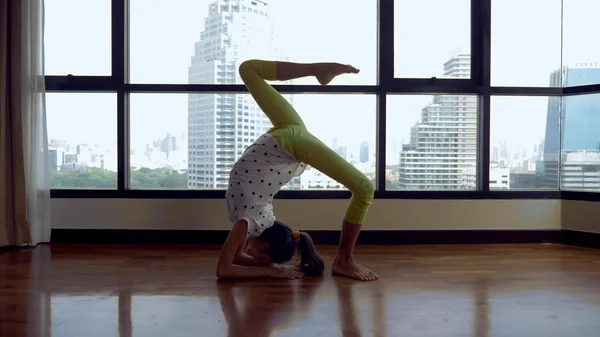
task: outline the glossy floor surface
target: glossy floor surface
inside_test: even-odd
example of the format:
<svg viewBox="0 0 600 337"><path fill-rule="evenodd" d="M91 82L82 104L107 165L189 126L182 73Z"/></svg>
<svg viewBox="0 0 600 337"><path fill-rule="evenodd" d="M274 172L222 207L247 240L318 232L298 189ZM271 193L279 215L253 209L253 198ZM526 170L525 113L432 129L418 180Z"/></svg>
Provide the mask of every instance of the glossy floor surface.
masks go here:
<svg viewBox="0 0 600 337"><path fill-rule="evenodd" d="M381 275L380 281L366 283L327 276L293 281L268 279L219 283L213 274L219 247L203 247L54 245L0 253L0 336L104 336L300 336L304 337L331 336L479 336L600 336L600 250L554 245L480 245L458 246L357 246L356 257ZM321 247L329 268L335 247Z"/></svg>

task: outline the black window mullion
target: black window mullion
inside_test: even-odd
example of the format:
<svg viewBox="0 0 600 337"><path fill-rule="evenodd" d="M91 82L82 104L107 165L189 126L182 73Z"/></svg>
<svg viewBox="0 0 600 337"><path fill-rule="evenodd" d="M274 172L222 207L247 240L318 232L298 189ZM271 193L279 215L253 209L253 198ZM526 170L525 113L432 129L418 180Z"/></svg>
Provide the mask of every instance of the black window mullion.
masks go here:
<svg viewBox="0 0 600 337"><path fill-rule="evenodd" d="M376 111L377 115L376 122L376 132L377 136L376 143L376 190L378 194L385 193L386 181L386 136L387 96L388 88L392 81L394 70L393 28L394 24L393 8L394 4L393 0L379 0L377 4L378 6L378 25L377 29L378 35L378 61L377 68L378 72L377 83L379 85L376 103L377 104Z"/></svg>
<svg viewBox="0 0 600 337"><path fill-rule="evenodd" d="M378 73L377 84L385 91L391 91L389 87L393 81L394 77L394 0L378 0L378 60L377 69Z"/></svg>
<svg viewBox="0 0 600 337"><path fill-rule="evenodd" d="M126 71L126 20L128 1L118 0L112 0L111 7L111 43L112 49L111 53L112 65L112 81L117 92L117 160L118 190L122 191L128 188L129 183L128 174L129 161L128 150L128 136L129 132L128 124L129 120L127 110L128 109L125 89Z"/></svg>
<svg viewBox="0 0 600 337"><path fill-rule="evenodd" d="M470 22L471 30L471 37L470 35L471 43L471 63L470 76L474 83L480 87L484 85L483 80L483 72L485 71L483 68L483 28L484 14L482 6L482 0L471 0L471 24Z"/></svg>
<svg viewBox="0 0 600 337"><path fill-rule="evenodd" d="M491 0L472 0L472 29L477 31L472 34L475 59L472 59L472 69L476 70L475 76L481 89L479 96L478 123L478 145L477 166L476 170L477 174L477 189L484 192L489 192L490 139L491 95L491 70Z"/></svg>

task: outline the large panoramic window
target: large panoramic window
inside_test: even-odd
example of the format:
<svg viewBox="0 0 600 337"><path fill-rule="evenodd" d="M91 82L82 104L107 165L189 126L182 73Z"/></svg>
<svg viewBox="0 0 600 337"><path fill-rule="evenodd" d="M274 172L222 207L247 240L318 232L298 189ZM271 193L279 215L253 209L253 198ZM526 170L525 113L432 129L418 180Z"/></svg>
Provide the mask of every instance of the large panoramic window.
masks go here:
<svg viewBox="0 0 600 337"><path fill-rule="evenodd" d="M364 174L375 185L375 198L504 198L508 194L523 198L552 197L559 190L600 191L595 171L600 164L600 141L593 140L600 126L595 124L600 80L600 49L592 41L598 4L591 0L491 0L491 12L483 0L271 0L180 0L175 3L157 0L95 0L91 1L45 0L45 57L49 154L52 197L164 197L223 198L231 169L244 150L272 126L240 78L239 65L249 59L307 63L334 62L353 65L361 70L358 74L342 75L323 87L312 75L283 82L267 80L298 111L308 127L334 154ZM348 198L347 188L311 164L301 175L282 187L280 198Z"/></svg>

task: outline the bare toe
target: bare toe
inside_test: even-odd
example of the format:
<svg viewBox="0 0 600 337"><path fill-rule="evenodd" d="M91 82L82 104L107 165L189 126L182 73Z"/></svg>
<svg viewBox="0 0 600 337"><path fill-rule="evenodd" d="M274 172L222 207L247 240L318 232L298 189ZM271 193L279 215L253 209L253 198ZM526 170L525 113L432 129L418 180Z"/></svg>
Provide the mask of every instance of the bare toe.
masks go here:
<svg viewBox="0 0 600 337"><path fill-rule="evenodd" d="M372 281L378 278L376 274L369 270L353 262L349 262L344 263L338 262L334 262L332 269L332 274L337 276L341 276L363 281Z"/></svg>

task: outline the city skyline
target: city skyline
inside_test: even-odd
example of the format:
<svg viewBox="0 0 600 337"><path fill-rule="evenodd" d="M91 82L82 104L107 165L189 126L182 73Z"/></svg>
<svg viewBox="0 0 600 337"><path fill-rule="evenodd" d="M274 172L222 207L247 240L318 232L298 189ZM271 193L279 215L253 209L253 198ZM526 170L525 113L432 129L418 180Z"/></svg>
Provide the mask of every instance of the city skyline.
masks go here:
<svg viewBox="0 0 600 337"><path fill-rule="evenodd" d="M533 151L535 154L535 147L544 143L543 137L538 143L533 145L528 148L518 147L511 150L516 151L515 157L508 155L504 158L504 164L500 166L515 169L515 171L527 171L527 169L533 172L535 171L535 163L532 161L528 161L531 159L531 155L529 151ZM526 98L516 98L518 99L537 100L544 104L548 105L553 98L548 99L544 97L528 97ZM492 131L492 138L491 147L497 146L498 142L503 143L506 149L511 149L511 147L506 140L498 140L494 139ZM339 141L336 137L331 144L333 149L337 145L345 150L349 147ZM350 156L354 156L355 152L357 158L360 154L360 147L356 147L355 150L350 152ZM494 116L494 105L495 103L493 99L492 104L492 116ZM504 98L512 101L515 99L512 97L504 97ZM523 166L522 162L528 162L528 166ZM452 97L454 96L447 95L441 97ZM360 145L366 142L364 141L360 141ZM598 69L592 68L590 69L594 71ZM135 163L132 162L132 166L136 166ZM181 170L181 166L177 168ZM503 99L501 98L493 98L496 99ZM546 133L549 130L546 128ZM429 101L428 105L432 103ZM345 152L347 158L348 156L346 152ZM147 147L150 144L146 144ZM513 160L517 160L514 163ZM499 164L496 161L495 164ZM114 165L116 166L116 161ZM491 159L493 160L493 156ZM555 74L556 72L552 73Z"/></svg>

